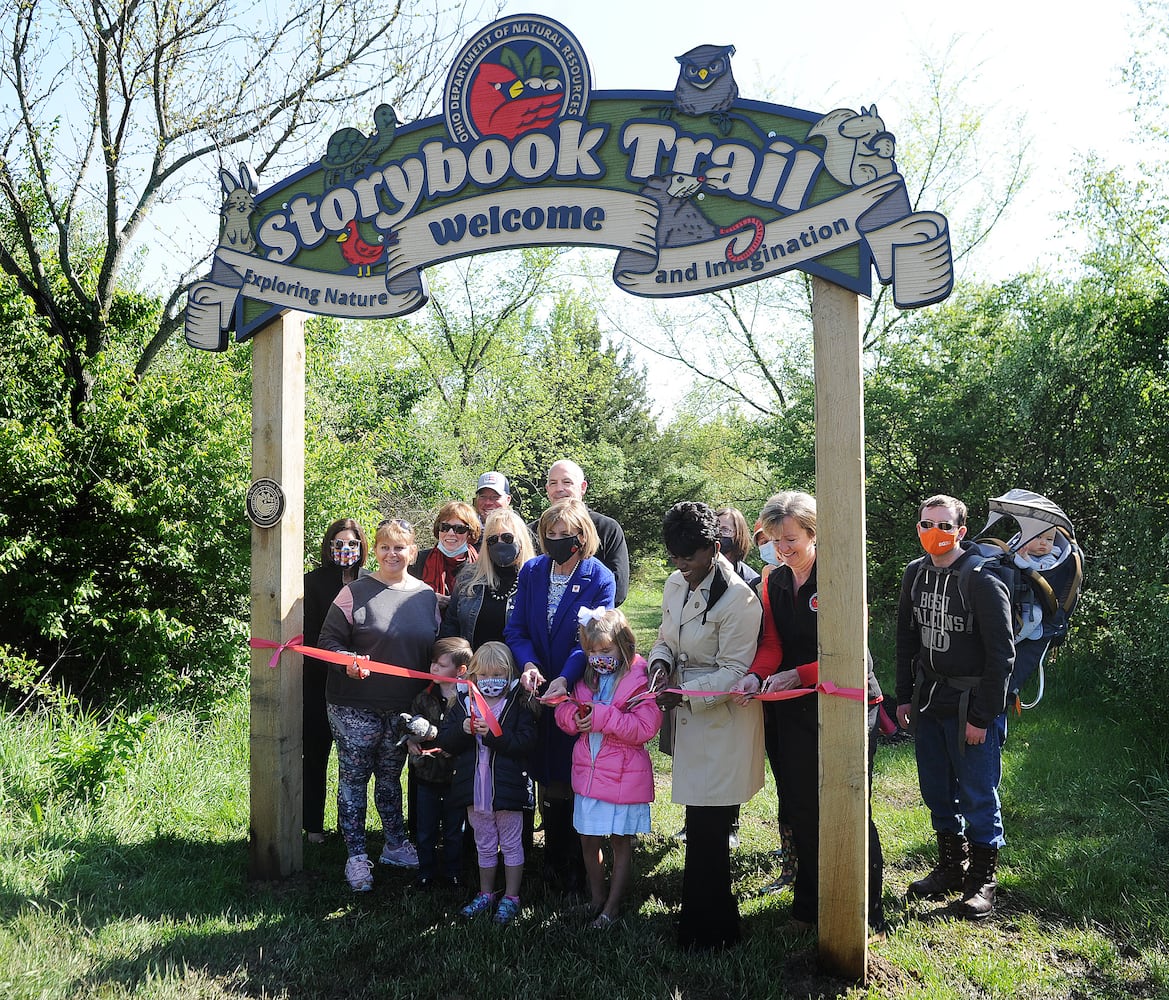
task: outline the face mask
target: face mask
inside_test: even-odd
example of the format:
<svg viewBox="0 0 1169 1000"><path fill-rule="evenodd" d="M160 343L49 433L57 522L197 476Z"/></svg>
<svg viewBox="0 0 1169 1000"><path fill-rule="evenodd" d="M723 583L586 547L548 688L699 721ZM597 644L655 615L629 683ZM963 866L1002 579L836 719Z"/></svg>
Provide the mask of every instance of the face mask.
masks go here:
<svg viewBox="0 0 1169 1000"><path fill-rule="evenodd" d="M361 544L359 540L348 541L333 539L330 544L330 551L332 562L339 567L347 568L359 563L361 554Z"/></svg>
<svg viewBox="0 0 1169 1000"><path fill-rule="evenodd" d="M935 556L941 556L953 550L959 541L956 533L943 531L939 528L935 527L930 529L919 532L919 540L924 550L929 554Z"/></svg>
<svg viewBox="0 0 1169 1000"><path fill-rule="evenodd" d="M580 541L575 535L567 538L545 539L545 550L555 563L562 565L570 560L580 549Z"/></svg>
<svg viewBox="0 0 1169 1000"><path fill-rule="evenodd" d="M493 564L498 567L511 567L519 556L519 546L513 543L498 542L488 546L488 554Z"/></svg>
<svg viewBox="0 0 1169 1000"><path fill-rule="evenodd" d="M725 556L728 560L737 561L737 552L733 538L728 536L721 536L719 540L721 554Z"/></svg>
<svg viewBox="0 0 1169 1000"><path fill-rule="evenodd" d="M465 541L458 543L456 547L452 549L448 547L443 541L439 541L439 549L448 557L454 558L467 553L468 546Z"/></svg>
<svg viewBox="0 0 1169 1000"><path fill-rule="evenodd" d="M492 698L496 698L503 694L506 689L509 682L507 678L496 677L492 678L483 678L477 681L477 685L480 691L485 697Z"/></svg>
<svg viewBox="0 0 1169 1000"><path fill-rule="evenodd" d="M613 655L601 654L589 654L587 660L588 663L598 675L608 675L613 673L616 669L619 662L618 657Z"/></svg>
<svg viewBox="0 0 1169 1000"><path fill-rule="evenodd" d="M776 551L775 543L769 540L759 545L759 551L760 557L765 564L772 566L780 566L780 560Z"/></svg>

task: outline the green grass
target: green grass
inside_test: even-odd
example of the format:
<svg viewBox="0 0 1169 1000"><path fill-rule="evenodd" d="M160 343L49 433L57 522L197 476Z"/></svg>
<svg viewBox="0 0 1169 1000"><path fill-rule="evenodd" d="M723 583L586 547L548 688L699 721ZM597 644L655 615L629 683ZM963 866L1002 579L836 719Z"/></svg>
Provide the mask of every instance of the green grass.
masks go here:
<svg viewBox="0 0 1169 1000"><path fill-rule="evenodd" d="M321 846L306 845L304 872L280 884L247 882L248 773L246 692L209 717L170 713L144 726L139 754L112 762L105 782L87 800L62 783L61 747L94 746L97 722L58 714L6 719L0 730L0 996L7 998L440 998L653 998L657 1000L824 997L871 998L1155 998L1169 996L1169 822L1164 741L1124 716L1109 717L1057 668L1042 706L1011 722L1002 788L1009 846L1002 852L998 916L979 926L953 920L939 904L902 905L904 887L930 865L934 842L917 794L912 744L884 745L879 752L874 808L886 855L886 903L894 925L886 939L872 944L868 988L819 974L813 937L789 930L790 896L760 897L757 892L773 875L775 797L765 791L745 806L735 873L746 937L740 947L717 957L687 957L673 946L673 923L680 889L682 850L672 835L682 824L682 811L669 802L669 758L660 758L654 832L637 847L635 882L622 923L603 936L580 927L560 897L541 884L539 842L525 878L523 915L514 928L460 924L455 915L464 898L446 892L419 897L406 892L409 873L379 868L374 893L356 897L340 878L345 854L336 838ZM626 609L644 649L652 637L660 588L636 586Z"/></svg>

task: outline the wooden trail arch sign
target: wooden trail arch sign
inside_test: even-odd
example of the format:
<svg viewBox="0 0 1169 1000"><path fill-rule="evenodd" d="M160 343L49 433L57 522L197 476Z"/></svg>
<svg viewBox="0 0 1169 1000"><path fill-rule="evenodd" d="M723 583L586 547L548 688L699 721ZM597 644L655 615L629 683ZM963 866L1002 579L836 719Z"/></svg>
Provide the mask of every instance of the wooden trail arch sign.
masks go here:
<svg viewBox="0 0 1169 1000"><path fill-rule="evenodd" d="M896 140L874 106L814 112L741 98L734 78L732 45L698 45L682 55L662 54L662 73L671 91L594 91L588 60L575 35L557 21L538 15L512 15L485 26L468 39L448 71L441 115L404 125L387 104L373 108L374 129L343 128L332 134L318 159L262 192L248 165L220 169L224 196L219 242L209 276L189 289L185 336L192 347L217 351L254 336L253 479L280 493L283 514L268 527L253 519L252 628L255 637L287 642L302 623L304 312L356 319L402 316L427 303L426 268L457 257L533 245L592 246L616 251L612 280L630 294L648 297L690 296L800 269L813 275L820 603L826 612L819 633L822 678L844 687L865 687L866 630L863 411L858 295L870 295L873 269L902 309L940 302L953 288L952 258L946 219L936 212L913 212L896 161ZM821 744L820 950L826 964L862 980L866 965L867 771L863 704L825 696L820 698ZM300 673L290 653L277 671L258 650L253 661L251 875L262 879L284 876L300 867Z"/></svg>

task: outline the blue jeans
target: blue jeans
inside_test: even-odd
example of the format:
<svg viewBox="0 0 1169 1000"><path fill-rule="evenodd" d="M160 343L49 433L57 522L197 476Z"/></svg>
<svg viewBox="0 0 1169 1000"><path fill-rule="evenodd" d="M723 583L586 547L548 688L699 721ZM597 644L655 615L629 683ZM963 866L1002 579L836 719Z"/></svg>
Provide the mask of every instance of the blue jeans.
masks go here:
<svg viewBox="0 0 1169 1000"><path fill-rule="evenodd" d="M462 875L463 826L467 809L454 804L450 785L437 784L416 779L416 835L420 877L434 877L439 867L444 878ZM441 858L439 852L440 829L442 846Z"/></svg>
<svg viewBox="0 0 1169 1000"><path fill-rule="evenodd" d="M919 715L916 723L915 748L920 789L924 803L930 812L933 829L940 833L964 834L971 843L999 848L1005 844L998 790L1001 779L1001 752L1006 733L1006 716L1003 712L987 727L985 744L960 746L965 740L965 723L954 716L940 718L926 714Z"/></svg>

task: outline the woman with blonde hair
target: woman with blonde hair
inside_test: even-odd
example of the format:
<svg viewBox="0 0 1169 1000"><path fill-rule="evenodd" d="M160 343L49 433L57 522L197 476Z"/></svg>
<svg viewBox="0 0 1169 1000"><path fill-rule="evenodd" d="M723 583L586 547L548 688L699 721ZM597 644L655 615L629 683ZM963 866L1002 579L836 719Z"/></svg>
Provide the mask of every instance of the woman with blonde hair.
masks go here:
<svg viewBox="0 0 1169 1000"><path fill-rule="evenodd" d="M460 573L452 590L439 632L439 637L462 636L476 649L489 641L502 641L508 617L514 604L519 572L522 566L535 556L531 535L518 513L507 507L500 507L489 512L483 529L484 545L480 558Z"/></svg>
<svg viewBox="0 0 1169 1000"><path fill-rule="evenodd" d="M616 588L614 574L594 556L600 541L585 503L572 498L554 502L541 516L536 527L543 554L520 568L514 605L505 630L505 639L519 665L523 685L530 693L545 690L549 680L560 676L570 655L580 648L577 612L582 608L613 608ZM551 711L540 716L540 739L532 759L533 775L540 784L541 810L544 820L545 872L550 879L570 891L582 891L585 880L580 840L572 825L571 755L574 739L556 726Z"/></svg>
<svg viewBox="0 0 1169 1000"><path fill-rule="evenodd" d="M409 712L414 698L427 682L372 672L357 659L345 666L331 664L326 686L327 710L339 760L338 823L348 854L344 875L355 892L372 890L372 866L365 848L368 783L374 778L374 799L385 837L381 863L410 868L419 866L415 846L407 839L402 806L401 776L408 752L392 725L400 714ZM421 672L427 671L436 629L436 597L432 589L406 571L417 554L414 528L407 522L390 518L377 527L374 554L379 568L342 588L328 610L319 637L320 649L349 653Z"/></svg>
<svg viewBox="0 0 1169 1000"><path fill-rule="evenodd" d="M791 827L798 864L794 878L793 923L810 929L818 920L819 836L819 727L816 688L818 681L817 509L815 497L800 491L787 491L773 495L764 506L759 519L766 537L774 543L783 563L770 573L761 589L763 627L759 646L749 671L732 690L749 693L807 689L807 696L765 703L764 713L772 715L774 738L767 747L780 798L781 824ZM876 932L885 929L882 899L883 860L880 839L870 813L868 828L869 888L869 924ZM867 690L869 742L868 775L870 796L878 710L882 694L869 656Z"/></svg>

